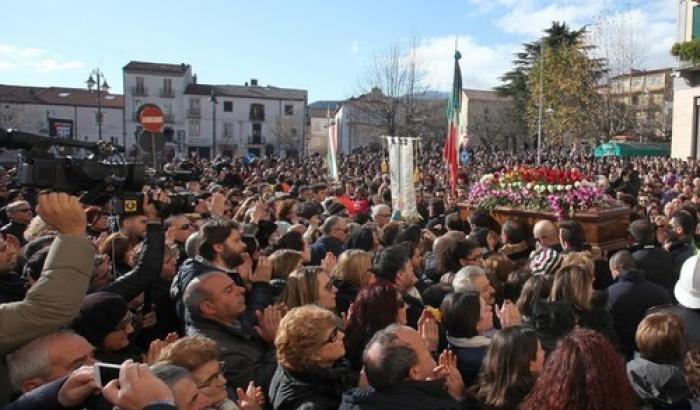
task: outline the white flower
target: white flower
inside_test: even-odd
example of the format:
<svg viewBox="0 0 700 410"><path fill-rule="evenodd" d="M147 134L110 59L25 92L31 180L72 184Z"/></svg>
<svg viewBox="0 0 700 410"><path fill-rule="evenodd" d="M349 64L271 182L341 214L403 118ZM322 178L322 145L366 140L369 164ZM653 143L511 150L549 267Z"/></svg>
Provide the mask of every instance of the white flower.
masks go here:
<svg viewBox="0 0 700 410"><path fill-rule="evenodd" d="M556 186L558 187L556 187L558 191L562 191L564 188L564 186L560 184L558 185Z"/></svg>
<svg viewBox="0 0 700 410"><path fill-rule="evenodd" d="M574 186L577 188L581 186L581 182L579 181L578 181L574 183Z"/></svg>
<svg viewBox="0 0 700 410"><path fill-rule="evenodd" d="M571 185L566 185L565 189L568 191L571 191L573 188L573 186Z"/></svg>
<svg viewBox="0 0 700 410"><path fill-rule="evenodd" d="M489 183L494 179L494 175L492 174L486 174L482 176L480 180L481 183Z"/></svg>
<svg viewBox="0 0 700 410"><path fill-rule="evenodd" d="M549 192L554 193L555 191L555 186L553 185L548 185L547 188Z"/></svg>
<svg viewBox="0 0 700 410"><path fill-rule="evenodd" d="M530 182L527 184L527 188L530 189L531 189L535 188L535 184L534 182Z"/></svg>

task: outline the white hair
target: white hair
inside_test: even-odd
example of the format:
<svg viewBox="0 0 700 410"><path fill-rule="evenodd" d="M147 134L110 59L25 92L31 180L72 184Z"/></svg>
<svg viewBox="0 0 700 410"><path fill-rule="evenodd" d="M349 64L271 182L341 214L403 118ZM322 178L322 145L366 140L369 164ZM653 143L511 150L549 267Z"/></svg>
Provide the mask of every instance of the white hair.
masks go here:
<svg viewBox="0 0 700 410"><path fill-rule="evenodd" d="M477 277L487 275L484 269L480 267L476 266L465 266L456 273L452 283L455 292L478 291L480 290L476 287L473 282Z"/></svg>
<svg viewBox="0 0 700 410"><path fill-rule="evenodd" d="M49 346L53 343L58 343L62 339L68 337L82 337L70 331L62 331L53 333L34 339L7 356L7 363L11 384L14 390L18 392L22 391L22 384L26 381L35 377L44 378L49 376L52 367L49 355Z"/></svg>
<svg viewBox="0 0 700 410"><path fill-rule="evenodd" d="M377 215L383 211L386 211L391 212L391 208L388 205L384 204L379 204L374 206L373 206L371 210L371 214L372 218L376 217Z"/></svg>

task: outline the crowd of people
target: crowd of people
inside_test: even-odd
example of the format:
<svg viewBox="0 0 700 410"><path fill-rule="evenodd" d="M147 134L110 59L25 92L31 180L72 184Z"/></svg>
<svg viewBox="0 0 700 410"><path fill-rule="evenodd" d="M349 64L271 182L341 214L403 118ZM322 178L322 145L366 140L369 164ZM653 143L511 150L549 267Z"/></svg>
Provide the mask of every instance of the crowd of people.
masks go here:
<svg viewBox="0 0 700 410"><path fill-rule="evenodd" d="M465 221L458 210L472 182L499 168L533 164L534 152L472 151L460 169L457 192L449 191L439 143L425 143L417 153L416 176L418 220L403 220L393 205L383 152L364 149L339 157L339 182L328 179L324 157L203 160L191 159L165 164L164 171L187 171L189 178L145 187L138 212L113 216L109 205L89 205L66 193L47 193L16 185L13 169L0 171L0 340L0 404L3 409L267 409L416 409L560 410L700 409L700 262L697 255L700 212L700 170L697 163L665 158L595 159L586 154L551 148L543 152L543 166L582 171L632 210L627 249L609 253L588 245L580 222L540 220L531 228L514 219L500 224L486 211L474 210ZM177 193L196 197L191 210L169 207ZM102 362L120 366L114 379L99 377Z"/></svg>

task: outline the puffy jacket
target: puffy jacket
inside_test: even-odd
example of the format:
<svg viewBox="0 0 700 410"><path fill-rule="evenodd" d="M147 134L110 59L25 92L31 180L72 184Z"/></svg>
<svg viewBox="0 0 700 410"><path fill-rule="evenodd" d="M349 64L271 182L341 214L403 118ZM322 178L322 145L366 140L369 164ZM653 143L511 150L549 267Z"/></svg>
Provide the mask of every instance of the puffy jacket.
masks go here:
<svg viewBox="0 0 700 410"><path fill-rule="evenodd" d="M379 392L371 388L356 388L344 393L339 410L403 410L407 409L416 410L456 410L462 408L461 404L452 398L445 389L443 380L421 382L407 381L386 392Z"/></svg>
<svg viewBox="0 0 700 410"><path fill-rule="evenodd" d="M342 359L332 367L324 369L320 368L307 369L301 372L290 372L278 366L271 383L269 393L271 404L275 410L294 410L301 407L319 410L334 410L338 408L343 393L357 385L358 374L350 370L348 363Z"/></svg>
<svg viewBox="0 0 700 410"><path fill-rule="evenodd" d="M659 364L640 357L631 361L626 365L628 377L633 388L644 404L644 409L663 409L674 410L691 409L688 400L690 396L690 391L688 387L680 364Z"/></svg>

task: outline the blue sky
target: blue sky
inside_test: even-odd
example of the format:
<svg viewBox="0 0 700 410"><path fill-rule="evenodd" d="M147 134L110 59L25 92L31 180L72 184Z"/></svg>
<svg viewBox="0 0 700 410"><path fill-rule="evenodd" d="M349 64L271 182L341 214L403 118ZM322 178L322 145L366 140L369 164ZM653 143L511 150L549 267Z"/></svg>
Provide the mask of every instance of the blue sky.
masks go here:
<svg viewBox="0 0 700 410"><path fill-rule="evenodd" d="M3 9L4 15L0 37L0 84L82 87L91 69L100 66L114 92L122 92L122 67L130 60L191 64L201 83L239 84L256 77L264 85L308 89L310 101L347 98L358 93L360 81L372 60L390 45L418 39L431 89L447 90L451 82L452 51L455 35L459 39L465 87L485 89L498 84L498 77L509 68L512 54L522 42L532 40L554 20L563 20L575 27L596 22L601 15L618 17L643 45L643 57L638 65L642 68L657 68L674 63L667 53L675 37L675 0L593 0L581 1L559 0L359 0L339 2L310 0L204 1L107 1L5 0Z"/></svg>

